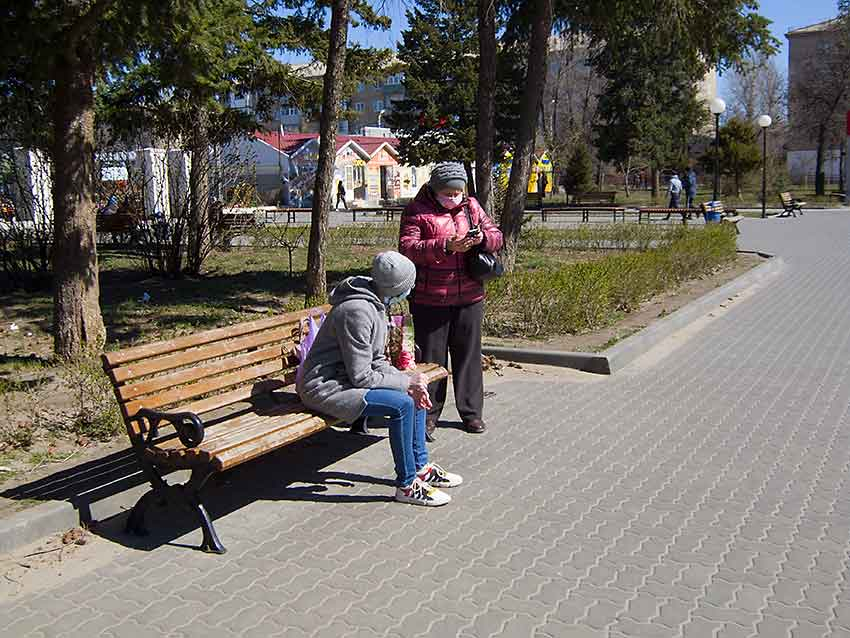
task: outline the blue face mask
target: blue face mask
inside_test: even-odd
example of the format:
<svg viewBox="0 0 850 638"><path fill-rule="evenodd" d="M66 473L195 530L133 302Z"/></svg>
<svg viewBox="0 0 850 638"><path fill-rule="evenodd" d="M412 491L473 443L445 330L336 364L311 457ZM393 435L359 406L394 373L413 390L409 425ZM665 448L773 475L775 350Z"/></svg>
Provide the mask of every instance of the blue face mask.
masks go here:
<svg viewBox="0 0 850 638"><path fill-rule="evenodd" d="M410 294L410 290L408 290L403 293L399 295L393 297L385 298L384 301L385 306L388 308L394 305L396 305L404 301Z"/></svg>

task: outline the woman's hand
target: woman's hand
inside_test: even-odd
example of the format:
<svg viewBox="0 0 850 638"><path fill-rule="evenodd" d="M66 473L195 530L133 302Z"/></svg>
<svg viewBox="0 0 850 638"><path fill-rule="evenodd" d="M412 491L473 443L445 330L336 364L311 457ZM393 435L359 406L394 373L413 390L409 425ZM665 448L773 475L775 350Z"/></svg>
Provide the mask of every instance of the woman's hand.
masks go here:
<svg viewBox="0 0 850 638"><path fill-rule="evenodd" d="M482 236L480 233L477 238L468 236L460 237L456 235L446 242L446 249L448 252L461 253L465 253L482 240Z"/></svg>

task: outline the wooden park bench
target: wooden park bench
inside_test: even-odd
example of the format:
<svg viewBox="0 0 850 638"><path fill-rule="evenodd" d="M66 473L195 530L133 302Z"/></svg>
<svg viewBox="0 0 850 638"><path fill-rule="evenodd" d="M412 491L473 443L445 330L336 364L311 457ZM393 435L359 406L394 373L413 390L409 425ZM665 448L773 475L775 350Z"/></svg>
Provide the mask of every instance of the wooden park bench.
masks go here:
<svg viewBox="0 0 850 638"><path fill-rule="evenodd" d="M638 209L638 223L642 222L645 215L648 222L651 222L651 218L653 214L660 215L664 215L668 217L673 214L678 214L682 216L682 223L686 225L689 216L697 215L698 216L702 214L702 208L676 208L654 207L643 207Z"/></svg>
<svg viewBox="0 0 850 638"><path fill-rule="evenodd" d="M737 224L741 221L742 216L737 215L735 209L726 209L722 201L714 201L701 204L701 211L706 217L706 223L709 222L707 215L713 213L718 213L720 216L720 223L733 225L737 234L741 234Z"/></svg>
<svg viewBox="0 0 850 638"><path fill-rule="evenodd" d="M616 191L600 191L598 192L591 192L576 194L572 197L571 205L577 206L614 206L616 197Z"/></svg>
<svg viewBox="0 0 850 638"><path fill-rule="evenodd" d="M801 216L803 213L802 207L808 204L804 201L794 199L790 192L781 192L780 197L781 203L783 208L783 212L779 214L779 217L786 217L790 215L796 217L796 213L799 212Z"/></svg>
<svg viewBox="0 0 850 638"><path fill-rule="evenodd" d="M617 222L620 217L624 222L626 215L631 210L623 206L602 206L582 205L576 206L571 204L554 206L539 209L529 208L524 211L525 216L533 217L540 214L541 221L545 222L551 218L570 216L580 216L580 222L589 222L591 217L611 217L613 222Z"/></svg>
<svg viewBox="0 0 850 638"><path fill-rule="evenodd" d="M306 318L329 311L328 305L242 323L103 354L102 365L111 381L134 452L152 488L134 506L125 525L130 533L145 534L145 513L152 502L165 502L190 509L203 532L202 550L215 553L225 552L198 494L211 476L266 454L334 425L334 419L306 410L293 388L297 359L295 349L305 332ZM189 480L181 485L168 485L162 475L181 469L192 470ZM447 376L446 370L434 364L421 364L416 367L433 381Z"/></svg>
<svg viewBox="0 0 850 638"><path fill-rule="evenodd" d="M225 233L232 234L248 230L255 227L257 224L256 216L252 213L247 212L239 213L226 213L222 211L217 220L218 226L218 230Z"/></svg>
<svg viewBox="0 0 850 638"><path fill-rule="evenodd" d="M616 204L616 191L602 191L576 194L572 196L570 203L541 208L536 210L532 209L527 210L525 214L532 214L539 213L544 223L550 217L581 214L581 222L589 222L591 216L611 216L615 223L620 215L624 222L627 208Z"/></svg>
<svg viewBox="0 0 850 638"><path fill-rule="evenodd" d="M119 211L109 214L99 213L96 217L95 225L96 233L101 234L110 234L112 242L123 242L132 243L137 237L139 229L140 216L128 211Z"/></svg>

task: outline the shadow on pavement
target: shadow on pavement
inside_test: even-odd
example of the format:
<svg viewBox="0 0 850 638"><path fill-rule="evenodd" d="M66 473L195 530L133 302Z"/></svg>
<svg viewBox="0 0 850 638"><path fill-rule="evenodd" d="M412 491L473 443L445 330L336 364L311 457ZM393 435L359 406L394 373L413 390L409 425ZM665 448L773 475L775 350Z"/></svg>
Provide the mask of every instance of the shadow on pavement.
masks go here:
<svg viewBox="0 0 850 638"><path fill-rule="evenodd" d="M234 512L256 501L309 501L344 504L391 501L391 492L384 495L353 494L347 495L325 493L332 487L353 487L359 484L394 486L393 480L359 474L322 470L337 462L383 440L382 436L352 434L331 428L221 474L214 475L202 491L202 501L214 520ZM90 528L93 533L124 546L147 551L165 544L185 547L173 541L189 532L196 532L200 544L201 532L195 519L187 513L168 506L154 506L148 511L147 524L150 534L146 536L136 536L125 532L124 528L132 502L125 503L127 510L103 520L92 520L91 505L97 501L147 483L132 451L128 449L5 491L0 496L11 499L29 499L49 501L67 500L80 512L80 522ZM170 484L179 483L178 477L173 474L165 478ZM227 546L227 535L223 534L223 543Z"/></svg>

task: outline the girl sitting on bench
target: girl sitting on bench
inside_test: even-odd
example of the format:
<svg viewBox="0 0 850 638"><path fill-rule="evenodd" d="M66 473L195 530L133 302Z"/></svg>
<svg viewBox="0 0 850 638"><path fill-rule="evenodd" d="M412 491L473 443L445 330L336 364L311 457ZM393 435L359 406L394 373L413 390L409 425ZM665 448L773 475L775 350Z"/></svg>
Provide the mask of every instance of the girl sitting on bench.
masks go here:
<svg viewBox="0 0 850 638"><path fill-rule="evenodd" d="M395 499L400 502L426 506L444 505L452 499L440 489L461 485L462 478L429 461L425 437L426 412L432 406L427 387L427 377L421 373L409 375L392 367L385 356L388 331L387 310L407 297L416 282L416 267L409 259L396 252L389 251L377 255L373 261L371 277L361 276L350 277L337 286L330 295L331 310L325 319L304 362L303 373L297 383L297 391L306 407L350 423L363 416L387 416L390 443L396 474Z"/></svg>

